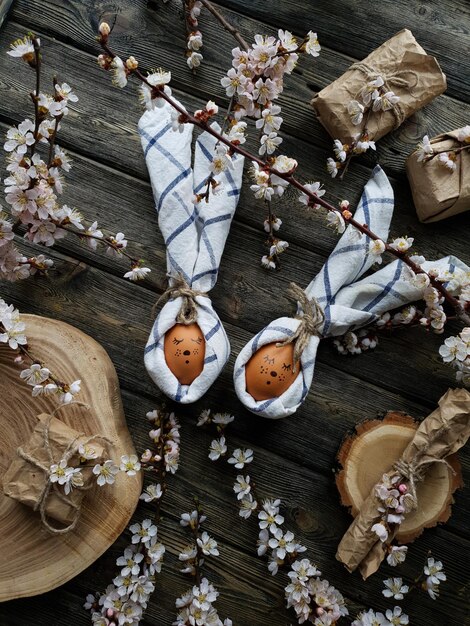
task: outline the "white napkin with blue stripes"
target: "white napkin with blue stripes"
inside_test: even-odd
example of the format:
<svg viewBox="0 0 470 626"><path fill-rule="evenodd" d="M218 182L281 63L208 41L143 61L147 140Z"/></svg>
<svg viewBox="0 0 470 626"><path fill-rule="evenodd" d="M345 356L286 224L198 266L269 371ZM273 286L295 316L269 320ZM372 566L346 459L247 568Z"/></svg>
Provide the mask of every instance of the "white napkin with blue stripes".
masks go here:
<svg viewBox="0 0 470 626"><path fill-rule="evenodd" d="M338 336L376 321L385 312L422 298L422 291L409 281L409 268L400 260L392 262L376 272L361 279L374 262L374 257L368 253L370 240L364 235L360 235L352 225L348 227L320 272L311 282L305 291L309 299L315 298L323 309L325 320L319 330L321 337ZM256 351L265 344L283 341L295 332L300 322L297 318L283 317L273 321L248 342L237 357L234 372L234 382L237 395L243 404L251 411L264 417L275 419L285 417L294 413L305 399L312 383L317 350L320 338L312 335L301 357L301 372L289 388L279 397L257 402L246 390L245 366ZM365 187L354 218L361 223L367 223L372 231L386 242L394 207L393 190L383 170L378 165ZM436 262L423 262L423 269L437 268L441 271L467 267L454 257L447 257Z"/></svg>
<svg viewBox="0 0 470 626"><path fill-rule="evenodd" d="M191 166L191 143L194 125L185 123L183 132L173 131L171 123L171 106L166 103L163 107L144 112L139 122L139 131L156 204L159 226L166 244L167 268L170 287L174 282L173 278L180 274L192 289L206 293L215 286L222 254L239 197L242 180L244 158L238 154L233 157L233 167L216 176L221 183L222 189L216 196L211 192L209 202L194 203L195 194L204 190L217 140L207 132L201 133L196 142L193 170ZM155 320L145 351L145 365L152 379L167 396L178 402L189 403L198 400L218 377L230 354L230 344L221 322L208 296L197 296L195 300L197 308L197 322L205 336L206 346L204 369L191 385L181 385L167 366L163 350L165 333L174 326L183 300L179 297L166 303ZM214 122L214 128L220 132L220 127Z"/></svg>

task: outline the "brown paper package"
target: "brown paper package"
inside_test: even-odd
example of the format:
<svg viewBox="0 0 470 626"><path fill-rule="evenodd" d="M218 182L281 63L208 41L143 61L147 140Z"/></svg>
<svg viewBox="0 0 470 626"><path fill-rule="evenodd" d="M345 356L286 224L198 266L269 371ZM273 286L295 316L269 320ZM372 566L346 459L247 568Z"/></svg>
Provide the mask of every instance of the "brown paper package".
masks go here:
<svg viewBox="0 0 470 626"><path fill-rule="evenodd" d="M403 120L444 92L446 88L446 79L436 59L425 52L408 29L404 29L388 40L364 59L360 65L369 67L369 73L352 66L339 78L315 95L311 102L319 120L333 138L338 139L344 144L350 144L356 134L361 131L361 126L353 126L347 108L348 103L354 99L360 100L359 94L365 83L381 75L400 99L398 103ZM379 113L372 113L368 123L368 132L370 139L378 140L400 124L394 111L390 110Z"/></svg>
<svg viewBox="0 0 470 626"><path fill-rule="evenodd" d="M46 477L43 471L19 456L16 456L3 476L3 490L6 495L34 509L37 505L44 488ZM85 490L73 489L69 495L64 497L63 487L54 485L48 497L45 512L48 517L67 525L74 521L76 514L76 507L79 507L85 494ZM81 434L54 417L50 420L49 431L49 440L51 452L55 463L59 463L70 442ZM41 414L29 441L22 447L25 452L45 465L50 466L50 460L44 445L44 435L46 423L50 416L46 414ZM98 458L92 462L98 464L104 453L103 447L97 443L93 442L93 447L98 451ZM93 474L84 474L84 488L94 479ZM77 447L89 437L83 436L77 439ZM74 465L73 457L68 465ZM57 495L58 489L61 496Z"/></svg>
<svg viewBox="0 0 470 626"><path fill-rule="evenodd" d="M464 389L450 389L439 399L439 407L421 422L413 438L403 453L402 460L409 461L418 457L423 461L444 459L457 452L467 441L470 436L470 393ZM386 544L382 543L371 529L374 524L380 521L381 515L378 510L380 503L376 496L374 487L369 495L364 501L358 514L344 535L338 547L336 558L343 563L350 573L358 569L364 579L376 572L386 555ZM397 472L391 468L389 475L393 476Z"/></svg>
<svg viewBox="0 0 470 626"><path fill-rule="evenodd" d="M420 221L425 223L438 221L453 216L470 209L470 151L464 150L457 155L456 169L451 171L440 163L437 156L426 163L417 161L418 156L415 151L407 158L406 169L417 214ZM435 151L452 150L461 145L458 141L459 129L435 136L430 141Z"/></svg>

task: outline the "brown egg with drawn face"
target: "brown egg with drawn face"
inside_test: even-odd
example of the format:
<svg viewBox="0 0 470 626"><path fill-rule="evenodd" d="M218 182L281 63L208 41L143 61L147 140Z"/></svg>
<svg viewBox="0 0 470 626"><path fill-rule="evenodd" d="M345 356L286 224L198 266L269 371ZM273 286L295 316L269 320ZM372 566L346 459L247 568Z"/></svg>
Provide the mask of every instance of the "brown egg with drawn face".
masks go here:
<svg viewBox="0 0 470 626"><path fill-rule="evenodd" d="M170 370L182 385L189 385L203 372L205 353L205 339L199 326L196 323L187 325L181 324L175 324L170 330L166 332L164 342L164 353L166 362Z"/></svg>
<svg viewBox="0 0 470 626"><path fill-rule="evenodd" d="M301 365L297 362L295 374L293 370L294 347L292 343L277 348L276 343L271 343L263 346L254 354L245 366L246 390L256 401L261 401L270 399L282 395L291 385L300 373Z"/></svg>

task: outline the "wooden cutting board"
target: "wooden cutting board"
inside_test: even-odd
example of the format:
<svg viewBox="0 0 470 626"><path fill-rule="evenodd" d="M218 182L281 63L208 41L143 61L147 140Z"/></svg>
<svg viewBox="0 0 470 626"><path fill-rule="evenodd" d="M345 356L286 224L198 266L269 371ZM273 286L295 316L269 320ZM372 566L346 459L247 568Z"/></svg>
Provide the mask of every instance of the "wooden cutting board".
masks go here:
<svg viewBox="0 0 470 626"><path fill-rule="evenodd" d="M141 475L131 477L119 472L114 486L94 487L85 495L80 520L75 530L65 535L51 535L42 528L39 514L6 496L0 491L0 601L41 594L63 584L86 568L108 549L126 527L137 505L142 486ZM135 453L126 424L116 371L105 350L93 339L77 329L65 323L32 315L22 315L26 328L30 351L36 357L42 360L55 376L68 383L81 378L82 388L76 399L89 405L90 410L75 404L65 408L56 414L66 423L80 432L103 435L114 441L114 447L109 450L109 457L119 464L120 455ZM57 405L57 401L46 397L32 398L31 388L18 377L22 368L13 362L12 351L1 343L0 348L0 482L18 446L27 441L34 427L37 414L51 412Z"/></svg>

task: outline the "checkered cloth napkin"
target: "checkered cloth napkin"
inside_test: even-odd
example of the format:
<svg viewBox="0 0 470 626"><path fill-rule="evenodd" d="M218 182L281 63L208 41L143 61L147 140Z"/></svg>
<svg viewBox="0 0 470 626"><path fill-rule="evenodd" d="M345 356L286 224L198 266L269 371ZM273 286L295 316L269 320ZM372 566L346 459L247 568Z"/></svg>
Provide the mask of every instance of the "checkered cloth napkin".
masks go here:
<svg viewBox="0 0 470 626"><path fill-rule="evenodd" d="M358 232L352 225L348 227L320 272L311 282L305 290L308 299L314 298L324 311L324 324L318 329L321 338L341 335L350 330L359 328L376 321L381 314L420 299L423 293L407 279L409 271L400 259L387 265L378 271L361 279L374 262L374 258L368 254L370 240L364 235L358 236ZM273 321L248 342L237 357L234 372L234 384L239 399L251 411L264 417L275 419L285 417L294 413L305 399L312 383L317 350L320 337L315 335L311 336L301 356L301 372L290 387L279 397L257 402L246 390L245 377L245 365L259 348L268 343L284 341L295 333L300 323L299 318L283 317ZM378 165L365 187L354 218L361 223L366 223L382 240L387 240L394 205L393 190L383 170ZM434 269L454 271L455 267L466 268L464 264L454 257L447 257L436 262L423 262L423 270ZM298 314L302 313L299 306Z"/></svg>
<svg viewBox="0 0 470 626"><path fill-rule="evenodd" d="M193 203L194 194L204 190L217 140L205 131L196 140L193 170L191 166L191 145L193 125L185 123L183 133L171 130L171 106L166 103L163 107L144 112L139 123L139 131L156 204L159 226L166 244L169 285L173 285L177 276L181 276L192 289L206 293L215 285L222 253L239 198L244 160L239 154L233 157L234 168L216 176L222 185L222 191L215 195L211 193L209 202ZM181 297L169 300L157 316L145 350L145 365L152 379L167 396L178 402L189 403L196 401L203 395L218 376L230 355L230 344L221 322L208 296L198 295L195 299L197 311L197 322L205 336L206 350L203 372L188 386L182 386L167 366L163 350L165 333L174 326L182 303ZM215 130L220 130L219 125L213 124Z"/></svg>

